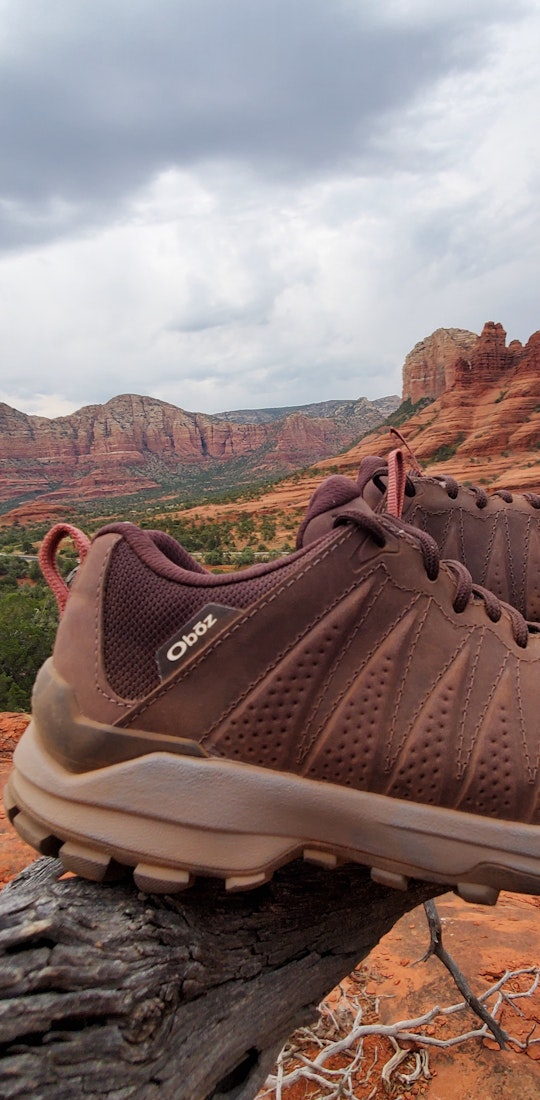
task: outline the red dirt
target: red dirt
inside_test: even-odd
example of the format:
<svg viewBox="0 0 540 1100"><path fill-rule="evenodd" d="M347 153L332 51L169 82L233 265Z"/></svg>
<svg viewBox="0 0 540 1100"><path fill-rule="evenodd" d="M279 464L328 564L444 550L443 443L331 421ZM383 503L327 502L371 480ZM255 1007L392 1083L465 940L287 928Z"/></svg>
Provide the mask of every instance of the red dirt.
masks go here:
<svg viewBox="0 0 540 1100"><path fill-rule="evenodd" d="M0 887L9 881L36 857L36 852L20 838L7 820L3 804L0 800ZM12 754L18 741L29 721L29 716L25 714L7 713L0 713L0 787L2 791L10 773L12 765Z"/></svg>

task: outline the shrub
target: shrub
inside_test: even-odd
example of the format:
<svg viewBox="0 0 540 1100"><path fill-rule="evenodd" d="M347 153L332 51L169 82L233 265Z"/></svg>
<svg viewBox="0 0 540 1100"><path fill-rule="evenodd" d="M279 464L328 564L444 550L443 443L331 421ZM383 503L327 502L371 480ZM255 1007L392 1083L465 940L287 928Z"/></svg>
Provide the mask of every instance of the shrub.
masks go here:
<svg viewBox="0 0 540 1100"><path fill-rule="evenodd" d="M415 403L411 402L410 397L406 398L396 410L387 417L385 423L391 426L397 427L409 419L424 408L433 403L434 398L426 396L421 398Z"/></svg>
<svg viewBox="0 0 540 1100"><path fill-rule="evenodd" d="M465 435L461 433L450 443L442 445L430 456L430 461L434 463L439 463L446 462L456 454L458 448L465 439Z"/></svg>
<svg viewBox="0 0 540 1100"><path fill-rule="evenodd" d="M39 668L51 652L57 624L56 604L53 595L41 585L33 588L25 587L12 591L0 590L0 710L29 710L33 684Z"/></svg>

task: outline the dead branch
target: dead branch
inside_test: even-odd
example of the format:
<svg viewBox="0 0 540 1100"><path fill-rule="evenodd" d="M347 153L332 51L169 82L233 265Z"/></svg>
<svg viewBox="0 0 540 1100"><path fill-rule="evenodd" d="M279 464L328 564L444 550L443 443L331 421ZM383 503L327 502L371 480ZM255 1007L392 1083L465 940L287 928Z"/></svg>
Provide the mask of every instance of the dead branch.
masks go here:
<svg viewBox="0 0 540 1100"><path fill-rule="evenodd" d="M445 1007L435 1006L415 1019L400 1020L390 1024L362 1024L362 1008L356 995L349 1001L356 1013L349 1028L336 1022L335 1034L321 1038L321 1027L330 1014L324 1002L319 1008L319 1023L310 1029L298 1032L280 1054L277 1073L267 1077L261 1097L275 1093L276 1100L286 1100L286 1090L303 1079L316 1081L324 1091L325 1100L354 1093L354 1075L358 1073L363 1056L363 1040L375 1036L388 1040L395 1053L381 1066L380 1077L389 1090L393 1084L394 1075L406 1087L421 1077L429 1080L429 1048L447 1049L474 1039L483 1039L491 1029L487 1022L478 1028L466 1030L448 1039L441 1039L422 1030L437 1018L465 1011L470 1006L466 1000ZM503 1003L507 1002L518 1012L514 999L532 996L540 982L540 967L530 967L512 971L505 971L501 978L481 995L480 1002L485 1002L497 995L491 1018L495 1020ZM312 1034L316 1037L321 1050L315 1057L310 1058L299 1052L297 1043L311 1039ZM511 980L528 974L532 979L528 989L517 992L506 991L505 987ZM328 1069L327 1062L338 1054L349 1056L349 1061L339 1069ZM530 1039L525 1042L509 1035L508 1042L523 1050L540 1041ZM415 1064L410 1073L398 1072L398 1068L409 1057ZM365 1084L373 1070L373 1063L364 1080ZM402 1047L402 1042L413 1046Z"/></svg>
<svg viewBox="0 0 540 1100"><path fill-rule="evenodd" d="M473 992L467 979L443 944L443 938L441 922L435 902L430 899L424 903L424 907L430 932L430 943L426 952L420 961L427 961L433 954L441 961L452 977L457 987L474 1013L485 1023L502 1049L506 1049L509 1039L508 1035L478 997Z"/></svg>

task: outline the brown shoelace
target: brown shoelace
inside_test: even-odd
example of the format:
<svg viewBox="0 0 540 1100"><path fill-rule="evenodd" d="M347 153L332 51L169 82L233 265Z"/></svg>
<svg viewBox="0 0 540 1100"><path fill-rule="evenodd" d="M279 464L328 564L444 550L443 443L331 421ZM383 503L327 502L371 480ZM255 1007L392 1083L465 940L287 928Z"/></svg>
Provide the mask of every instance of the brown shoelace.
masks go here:
<svg viewBox="0 0 540 1100"><path fill-rule="evenodd" d="M449 568L455 579L455 589L453 601L453 610L458 614L464 612L474 597L480 598L483 602L487 616L494 623L499 622L504 610L509 618L514 640L522 649L527 647L529 636L529 628L527 622L516 608L500 600L493 592L473 582L471 575L463 563L453 560L444 560L444 564ZM429 580L436 580L439 573L441 559L437 543L429 534L406 523L400 518L388 515L380 518L351 510L342 512L334 521L334 527L350 522L370 534L381 549L385 545L387 532L407 535L418 545L421 551L425 570Z"/></svg>

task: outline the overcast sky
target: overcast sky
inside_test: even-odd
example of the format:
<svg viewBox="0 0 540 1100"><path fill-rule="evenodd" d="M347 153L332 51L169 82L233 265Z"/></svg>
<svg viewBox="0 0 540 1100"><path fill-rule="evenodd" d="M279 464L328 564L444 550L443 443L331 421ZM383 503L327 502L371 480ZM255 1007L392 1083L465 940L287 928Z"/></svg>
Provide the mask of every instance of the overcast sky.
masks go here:
<svg viewBox="0 0 540 1100"><path fill-rule="evenodd" d="M411 346L440 326L480 330L486 320L501 321L511 338L526 340L540 324L540 0L46 0L0 0L0 399L26 412L54 416L128 392L149 394L196 412L270 406L401 392L401 367Z"/></svg>

